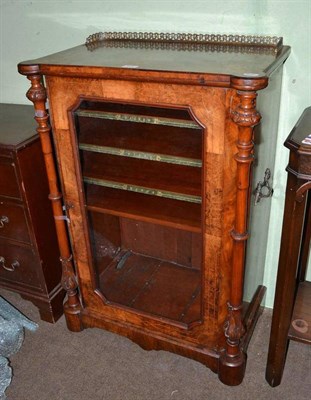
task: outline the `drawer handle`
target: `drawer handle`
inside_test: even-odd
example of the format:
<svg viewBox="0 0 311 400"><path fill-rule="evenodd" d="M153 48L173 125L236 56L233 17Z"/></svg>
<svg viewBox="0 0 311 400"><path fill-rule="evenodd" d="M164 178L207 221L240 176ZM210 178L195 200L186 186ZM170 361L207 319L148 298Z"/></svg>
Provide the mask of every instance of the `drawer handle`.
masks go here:
<svg viewBox="0 0 311 400"><path fill-rule="evenodd" d="M8 224L9 222L9 218L6 216L1 216L0 219L0 229L3 228L5 223Z"/></svg>
<svg viewBox="0 0 311 400"><path fill-rule="evenodd" d="M262 198L265 198L272 197L274 191L270 184L269 180L271 176L271 172L269 168L267 168L265 172L264 180L259 182L258 183L254 192L255 198L254 206L255 205L256 205L260 202Z"/></svg>
<svg viewBox="0 0 311 400"><path fill-rule="evenodd" d="M5 263L5 258L1 256L0 257L0 265L6 270L12 272L14 272L16 268L18 268L20 265L18 261L12 261L14 262L10 265L12 266L6 266Z"/></svg>

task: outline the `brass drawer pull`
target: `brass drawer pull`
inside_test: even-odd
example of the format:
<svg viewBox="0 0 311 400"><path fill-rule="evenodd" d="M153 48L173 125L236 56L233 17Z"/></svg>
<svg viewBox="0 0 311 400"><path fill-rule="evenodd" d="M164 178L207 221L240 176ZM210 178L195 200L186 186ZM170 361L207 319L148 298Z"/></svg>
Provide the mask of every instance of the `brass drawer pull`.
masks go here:
<svg viewBox="0 0 311 400"><path fill-rule="evenodd" d="M1 216L0 219L0 229L3 228L5 223L8 224L9 222L9 218L6 216Z"/></svg>
<svg viewBox="0 0 311 400"><path fill-rule="evenodd" d="M0 265L6 270L12 272L14 272L16 268L18 268L20 265L18 261L12 261L14 262L10 265L12 266L6 266L5 263L5 258L1 256L0 257Z"/></svg>

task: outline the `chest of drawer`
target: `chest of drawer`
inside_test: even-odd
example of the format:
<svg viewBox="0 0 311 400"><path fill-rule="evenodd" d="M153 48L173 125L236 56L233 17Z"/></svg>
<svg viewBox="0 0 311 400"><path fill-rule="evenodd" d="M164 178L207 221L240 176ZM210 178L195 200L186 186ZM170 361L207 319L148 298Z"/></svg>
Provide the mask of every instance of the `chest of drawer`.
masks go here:
<svg viewBox="0 0 311 400"><path fill-rule="evenodd" d="M6 201L0 201L0 237L11 239L27 243L30 243L30 239L25 212L23 205L18 204Z"/></svg>
<svg viewBox="0 0 311 400"><path fill-rule="evenodd" d="M64 292L61 286L61 265L59 259L59 252L50 200L48 199L49 189L44 160L41 150L40 138L36 133L36 124L34 118L34 109L30 106L7 104L0 104L0 288L15 291L21 294L23 298L32 301L39 309L41 318L46 321L54 322L63 314L63 304Z"/></svg>
<svg viewBox="0 0 311 400"><path fill-rule="evenodd" d="M28 286L37 287L40 281L38 274L38 260L31 247L26 247L14 244L4 240L0 240L0 281L12 281L15 283L21 283Z"/></svg>
<svg viewBox="0 0 311 400"><path fill-rule="evenodd" d="M16 198L21 198L21 195L17 178L16 166L13 159L5 157L0 157L0 195Z"/></svg>

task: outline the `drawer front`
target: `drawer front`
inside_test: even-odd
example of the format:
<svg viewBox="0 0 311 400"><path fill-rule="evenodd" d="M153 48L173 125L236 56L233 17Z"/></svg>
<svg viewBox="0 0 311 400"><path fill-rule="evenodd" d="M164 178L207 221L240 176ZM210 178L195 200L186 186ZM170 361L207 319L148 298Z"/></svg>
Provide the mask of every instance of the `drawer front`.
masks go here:
<svg viewBox="0 0 311 400"><path fill-rule="evenodd" d="M16 245L4 240L0 240L0 281L8 281L25 284L32 287L38 287L40 282L40 278L38 273L40 266L39 260L33 252L31 247L24 247Z"/></svg>
<svg viewBox="0 0 311 400"><path fill-rule="evenodd" d="M30 238L27 223L24 207L21 205L5 201L0 201L0 237L12 239L23 242L30 243Z"/></svg>
<svg viewBox="0 0 311 400"><path fill-rule="evenodd" d="M16 171L16 167L12 159L3 157L0 157L0 195L16 198L21 198L21 194L19 188Z"/></svg>

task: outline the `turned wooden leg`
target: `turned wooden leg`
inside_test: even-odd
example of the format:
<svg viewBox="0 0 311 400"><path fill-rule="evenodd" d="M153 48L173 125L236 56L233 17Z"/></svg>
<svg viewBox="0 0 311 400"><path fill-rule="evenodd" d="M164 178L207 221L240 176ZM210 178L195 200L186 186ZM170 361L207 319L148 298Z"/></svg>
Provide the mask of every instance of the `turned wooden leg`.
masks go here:
<svg viewBox="0 0 311 400"><path fill-rule="evenodd" d="M77 288L78 286L72 262L72 258L62 205L62 196L59 190L55 163L54 162L52 145L51 140L51 130L48 120L48 115L45 105L47 96L46 91L42 83L42 79L35 67L30 66L28 71L27 65L21 72L27 76L31 83L31 87L27 93L27 98L33 102L35 110L35 119L38 125L37 130L40 137L42 150L44 157L50 191L49 198L51 201L55 223L60 253L60 260L62 264L62 285L67 293L67 301L65 302L64 309L68 328L73 331L79 331L83 329L80 316L81 310L81 305L79 299Z"/></svg>
<svg viewBox="0 0 311 400"><path fill-rule="evenodd" d="M297 199L296 195L296 191L298 184L297 178L293 175L289 173L287 184L281 243L275 296L269 348L266 375L266 379L270 385L274 387L279 385L281 381L288 347L288 335L295 298L297 271L304 216L305 206L306 200L304 196Z"/></svg>
<svg viewBox="0 0 311 400"><path fill-rule="evenodd" d="M228 318L225 324L225 335L227 339L227 343L226 348L220 358L219 363L219 369L218 371L219 379L224 383L232 386L239 385L242 381L244 377L246 361L246 354L240 350L240 340L245 331L243 326L241 314L241 306L235 307L229 303L228 305L229 313Z"/></svg>
<svg viewBox="0 0 311 400"><path fill-rule="evenodd" d="M256 111L256 92L252 91L238 90L237 94L239 101L237 108L231 112L231 119L239 128L239 132L237 145L238 153L234 156L237 163L237 185L236 208L236 215L235 226L231 233L233 241L232 271L231 280L231 294L228 303L228 316L224 326L224 331L226 339L226 348L220 358L219 363L219 377L222 382L231 385L237 385L241 383L244 376L246 361L246 356L242 349L242 339L246 331L242 320L243 296L243 289L246 243L249 235L247 229L248 214L250 198L250 188L251 168L254 157L253 152L254 145L253 138L253 127L258 124L261 118L260 114ZM240 88L240 80L232 78L232 87Z"/></svg>

